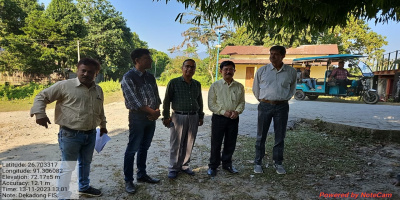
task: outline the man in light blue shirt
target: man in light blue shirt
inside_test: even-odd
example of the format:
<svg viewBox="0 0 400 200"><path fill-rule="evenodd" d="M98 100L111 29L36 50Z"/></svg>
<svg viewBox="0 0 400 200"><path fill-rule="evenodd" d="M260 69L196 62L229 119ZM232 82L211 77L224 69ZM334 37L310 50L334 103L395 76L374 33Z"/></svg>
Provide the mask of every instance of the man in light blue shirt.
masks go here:
<svg viewBox="0 0 400 200"><path fill-rule="evenodd" d="M253 86L253 93L260 103L258 106L258 119L257 130L256 151L254 171L256 173L263 173L262 166L262 160L265 155L265 143L267 135L272 120L273 118L274 123L275 143L273 149L273 154L274 166L278 174L285 174L286 172L282 164L283 160L284 140L286 133L286 128L288 119L289 107L288 101L291 99L295 92L297 74L296 70L292 67L283 63L283 59L286 53L286 49L282 46L273 46L270 50L270 59L271 63L259 68L255 76Z"/></svg>

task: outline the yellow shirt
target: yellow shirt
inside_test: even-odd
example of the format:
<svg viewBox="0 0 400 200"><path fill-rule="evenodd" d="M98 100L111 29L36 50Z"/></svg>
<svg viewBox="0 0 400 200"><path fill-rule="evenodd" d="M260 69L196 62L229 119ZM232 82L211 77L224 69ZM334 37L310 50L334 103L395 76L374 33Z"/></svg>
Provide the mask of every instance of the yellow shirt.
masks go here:
<svg viewBox="0 0 400 200"><path fill-rule="evenodd" d="M106 128L106 119L103 106L104 100L104 95L100 86L94 84L89 88L82 84L80 82L78 78L61 81L56 83L50 87L45 89L38 94L35 98L33 106L30 111L31 116L36 115L36 119L39 119L47 117L45 110L47 104L57 101L55 109L55 123L61 126L65 126L71 129L85 131L93 129L100 125L101 128Z"/></svg>
<svg viewBox="0 0 400 200"><path fill-rule="evenodd" d="M227 111L237 111L239 114L242 113L245 107L244 86L238 82L233 80L230 85L223 79L214 82L211 86L208 93L208 106L211 111L215 114L219 115L223 115Z"/></svg>

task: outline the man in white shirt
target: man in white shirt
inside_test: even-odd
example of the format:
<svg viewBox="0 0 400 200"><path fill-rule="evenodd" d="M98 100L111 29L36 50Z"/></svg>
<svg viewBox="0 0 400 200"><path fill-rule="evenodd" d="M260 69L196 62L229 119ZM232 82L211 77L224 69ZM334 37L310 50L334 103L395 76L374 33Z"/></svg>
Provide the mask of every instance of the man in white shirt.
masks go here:
<svg viewBox="0 0 400 200"><path fill-rule="evenodd" d="M289 107L288 101L291 99L295 92L297 74L296 70L292 67L283 63L283 58L285 57L286 51L285 47L281 46L274 46L270 48L270 59L271 63L261 67L257 71L254 79L253 88L253 93L260 103L258 106L258 115L256 149L254 172L257 173L263 173L262 166L262 160L265 155L265 143L267 135L272 120L273 118L274 123L275 143L273 149L273 154L274 166L278 174L285 174L286 172L282 164L283 160L284 144L284 140L286 133L286 128L288 119Z"/></svg>

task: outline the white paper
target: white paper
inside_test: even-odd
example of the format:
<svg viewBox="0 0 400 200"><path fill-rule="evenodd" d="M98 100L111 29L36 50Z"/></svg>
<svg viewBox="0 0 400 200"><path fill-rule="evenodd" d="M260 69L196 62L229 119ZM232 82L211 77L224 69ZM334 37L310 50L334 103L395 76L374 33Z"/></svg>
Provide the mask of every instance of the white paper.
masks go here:
<svg viewBox="0 0 400 200"><path fill-rule="evenodd" d="M99 154L102 151L107 142L111 140L111 138L106 134L102 134L104 135L100 136L100 130L98 127L96 130L96 136L95 149Z"/></svg>

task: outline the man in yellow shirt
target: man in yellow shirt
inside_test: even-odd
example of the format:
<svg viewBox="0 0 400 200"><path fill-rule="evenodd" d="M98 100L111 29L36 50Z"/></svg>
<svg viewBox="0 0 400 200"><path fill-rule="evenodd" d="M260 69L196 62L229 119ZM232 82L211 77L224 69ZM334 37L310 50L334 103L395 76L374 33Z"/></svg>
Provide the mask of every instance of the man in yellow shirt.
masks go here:
<svg viewBox="0 0 400 200"><path fill-rule="evenodd" d="M61 81L56 83L50 87L43 90L35 97L34 103L30 113L36 116L36 123L47 128L50 121L45 112L46 105L56 101L55 114L55 123L61 126L58 135L58 139L63 161L78 161L79 167L78 176L79 174L79 193L91 196L101 196L102 192L90 185L89 173L96 139L96 127L100 125L100 135L108 132L106 126L106 118L104 112L104 96L101 87L95 84L94 80L100 69L100 65L96 60L88 58L82 58L77 65L77 78ZM64 183L69 183L75 166L68 166L67 162L63 162L62 172L59 174ZM58 194L58 199L69 198L67 191Z"/></svg>
<svg viewBox="0 0 400 200"><path fill-rule="evenodd" d="M235 64L231 61L223 61L220 66L220 72L224 78L213 83L209 89L208 98L208 103L209 109L213 112L212 119L211 148L211 153L208 174L209 176L216 176L217 170L222 160L222 168L231 173L239 173L232 165L232 156L235 149L238 132L239 115L243 112L245 105L244 86L240 83L232 79L235 72ZM224 141L224 147L221 156L221 151L222 141Z"/></svg>

